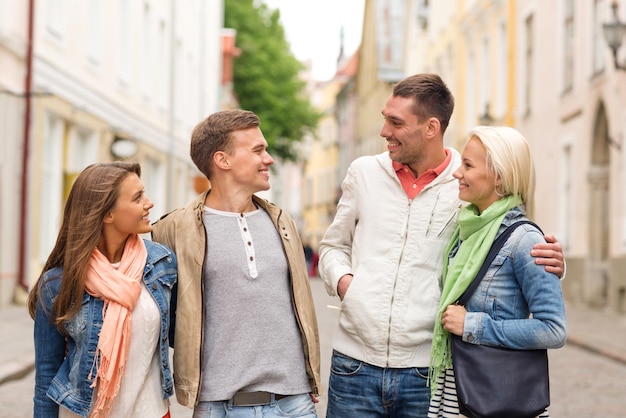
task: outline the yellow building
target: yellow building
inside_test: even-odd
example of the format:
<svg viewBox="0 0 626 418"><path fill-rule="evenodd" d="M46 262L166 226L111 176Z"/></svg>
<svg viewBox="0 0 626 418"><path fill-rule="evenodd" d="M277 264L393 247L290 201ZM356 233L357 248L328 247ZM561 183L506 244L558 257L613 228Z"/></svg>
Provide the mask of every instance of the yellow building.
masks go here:
<svg viewBox="0 0 626 418"><path fill-rule="evenodd" d="M303 243L310 245L315 251L324 233L334 217L338 194L337 187L338 148L337 143L338 128L335 113L335 98L341 86L341 79L335 78L327 82L318 83L314 88L312 100L315 106L323 115L318 125L315 136L312 140L306 153L306 161L304 168L302 195L303 220L302 235Z"/></svg>

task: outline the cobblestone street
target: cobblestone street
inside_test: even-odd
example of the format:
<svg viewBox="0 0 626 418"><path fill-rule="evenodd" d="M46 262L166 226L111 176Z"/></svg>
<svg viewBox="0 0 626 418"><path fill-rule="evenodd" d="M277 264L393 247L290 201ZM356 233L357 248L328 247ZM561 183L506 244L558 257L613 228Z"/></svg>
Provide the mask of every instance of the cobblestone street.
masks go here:
<svg viewBox="0 0 626 418"><path fill-rule="evenodd" d="M626 363L609 358L596 352L587 350L576 345L568 343L564 348L550 351L551 387L552 404L549 411L552 418L626 418ZM325 391L328 378L332 336L334 331L339 311L329 306L336 306L338 301L327 296L320 279L312 279L311 283L319 319L322 360L322 379ZM35 373L31 372L22 378L0 385L0 418L24 418L32 416L32 393ZM179 406L173 398L171 411L173 418L191 418L192 410ZM326 395L318 405L319 418L325 418ZM572 319L581 320L584 316L571 315ZM611 325L596 324L597 327ZM624 329L617 327L616 332Z"/></svg>

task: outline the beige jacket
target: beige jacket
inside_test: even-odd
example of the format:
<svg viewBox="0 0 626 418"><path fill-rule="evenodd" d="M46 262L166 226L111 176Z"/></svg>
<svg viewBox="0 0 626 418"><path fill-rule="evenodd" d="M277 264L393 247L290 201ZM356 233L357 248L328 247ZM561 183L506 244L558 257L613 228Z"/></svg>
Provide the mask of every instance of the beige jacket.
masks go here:
<svg viewBox="0 0 626 418"><path fill-rule="evenodd" d="M183 405L193 408L197 402L201 378L201 345L205 343L203 333L203 306L204 284L203 269L207 242L205 229L203 223L203 207L207 192L200 195L190 203L165 215L153 225L152 239L170 247L177 256L178 268L177 298L175 312L174 349L174 379L177 401ZM302 243L295 223L289 215L277 206L253 195L254 202L261 208L267 211L281 237L285 254L289 267L294 307L301 333L307 373L312 393L320 394L320 361L318 329L313 299L311 294Z"/></svg>

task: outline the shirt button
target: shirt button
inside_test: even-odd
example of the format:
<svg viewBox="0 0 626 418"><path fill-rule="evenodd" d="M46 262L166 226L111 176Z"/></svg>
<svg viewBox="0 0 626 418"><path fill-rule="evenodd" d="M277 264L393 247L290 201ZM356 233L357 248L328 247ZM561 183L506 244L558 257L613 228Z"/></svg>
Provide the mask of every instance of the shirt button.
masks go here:
<svg viewBox="0 0 626 418"><path fill-rule="evenodd" d="M414 184L412 186L413 189L417 188L417 186L418 185Z"/></svg>
<svg viewBox="0 0 626 418"><path fill-rule="evenodd" d="M470 334L467 339L469 342L475 341L474 340L474 338L472 334Z"/></svg>

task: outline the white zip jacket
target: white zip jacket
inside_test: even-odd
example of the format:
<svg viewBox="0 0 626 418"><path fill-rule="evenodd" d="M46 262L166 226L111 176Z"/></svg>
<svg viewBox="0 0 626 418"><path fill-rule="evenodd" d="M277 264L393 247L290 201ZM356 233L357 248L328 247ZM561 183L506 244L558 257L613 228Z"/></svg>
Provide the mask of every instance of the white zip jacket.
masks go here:
<svg viewBox="0 0 626 418"><path fill-rule="evenodd" d="M462 204L458 197L458 181L451 175L461 163L459 152L449 148L453 158L447 168L412 200L408 199L397 176L387 152L377 155L358 158L352 163L342 184L342 194L335 217L320 244L319 272L330 295L335 296L339 279L345 274L353 274L353 280L342 302L338 328L333 341L333 348L343 354L379 367L401 368L429 366L432 336L441 291L440 284L444 250L455 228Z"/></svg>

